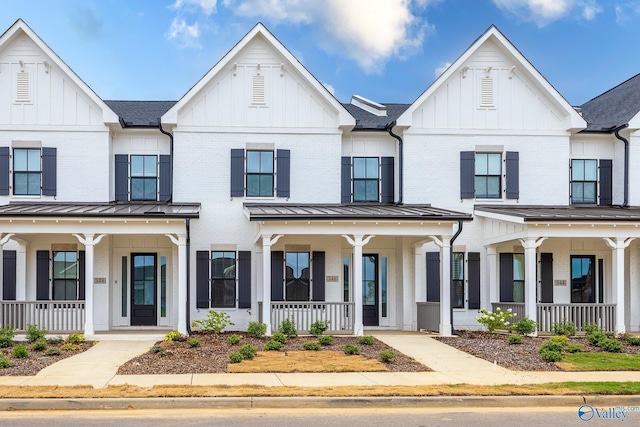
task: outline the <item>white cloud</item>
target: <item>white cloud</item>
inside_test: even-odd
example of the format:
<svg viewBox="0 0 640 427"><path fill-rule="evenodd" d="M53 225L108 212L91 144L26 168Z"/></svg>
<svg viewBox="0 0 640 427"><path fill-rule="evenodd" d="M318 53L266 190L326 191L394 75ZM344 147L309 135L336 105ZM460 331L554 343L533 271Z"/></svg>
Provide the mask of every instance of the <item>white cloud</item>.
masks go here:
<svg viewBox="0 0 640 427"><path fill-rule="evenodd" d="M205 15L209 16L216 11L217 0L176 0L174 4L169 7L175 10L180 10L185 9L189 11L196 11L200 8Z"/></svg>
<svg viewBox="0 0 640 427"><path fill-rule="evenodd" d="M199 41L200 34L199 25L197 22L192 25L188 25L184 19L174 18L168 31L165 35L166 39L175 41L182 47L197 48L201 48Z"/></svg>
<svg viewBox="0 0 640 427"><path fill-rule="evenodd" d="M615 5L616 23L619 25L623 25L627 23L640 14L640 4L639 0L634 2L628 2L617 4Z"/></svg>
<svg viewBox="0 0 640 427"><path fill-rule="evenodd" d="M435 68L434 73L436 78L437 78L453 63L449 62L446 62L444 63L443 63L439 66Z"/></svg>
<svg viewBox="0 0 640 427"><path fill-rule="evenodd" d="M500 8L521 17L526 20L534 21L537 25L541 27L559 19L564 18L569 15L575 10L579 10L581 15L584 19L591 20L595 19L596 15L602 11L602 9L596 0L493 0L494 4Z"/></svg>

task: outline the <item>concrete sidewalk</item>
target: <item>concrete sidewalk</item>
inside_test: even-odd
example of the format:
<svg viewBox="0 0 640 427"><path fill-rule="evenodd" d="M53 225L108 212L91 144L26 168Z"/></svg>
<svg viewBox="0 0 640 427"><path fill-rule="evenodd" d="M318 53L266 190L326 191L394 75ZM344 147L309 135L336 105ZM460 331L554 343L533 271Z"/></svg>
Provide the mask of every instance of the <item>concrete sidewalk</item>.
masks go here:
<svg viewBox="0 0 640 427"><path fill-rule="evenodd" d="M205 374L155 375L116 375L118 367L130 359L148 350L156 342L151 340L101 341L89 350L51 365L32 377L20 377L0 376L0 385L56 385L61 386L88 385L97 388L125 384L147 387L158 385L237 385L318 387L323 386L363 386L404 385L408 386L450 384L494 385L505 384L535 384L551 382L580 381L611 381L615 382L640 381L640 372L529 372L508 370L453 348L425 334L416 332L368 332L381 341L431 368L434 372L386 372L322 373Z"/></svg>

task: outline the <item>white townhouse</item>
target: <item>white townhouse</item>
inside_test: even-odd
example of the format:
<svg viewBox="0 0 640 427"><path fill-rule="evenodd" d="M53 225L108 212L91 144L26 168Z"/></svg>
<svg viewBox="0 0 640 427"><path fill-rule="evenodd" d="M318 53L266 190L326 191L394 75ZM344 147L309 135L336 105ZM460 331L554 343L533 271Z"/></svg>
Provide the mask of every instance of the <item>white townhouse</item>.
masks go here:
<svg viewBox="0 0 640 427"><path fill-rule="evenodd" d="M270 334L287 317L303 332L316 320L328 321L330 332L361 334L365 328L404 330L429 329L448 335L458 329L478 329L475 317L481 308L506 307L540 322L540 331L549 331L554 322L596 323L612 332L640 331L640 229L639 189L633 186L640 174L632 165L639 152L640 77L633 78L578 108L572 107L495 27L488 28L413 104L382 104L354 94L349 103L340 103L262 24L258 24L178 101L102 101L23 21L19 20L0 37L0 244L3 250L0 320L21 330L33 322L53 331L103 332L161 328L188 332L190 320L204 318L210 309L228 312L239 331L255 320L266 323Z"/></svg>

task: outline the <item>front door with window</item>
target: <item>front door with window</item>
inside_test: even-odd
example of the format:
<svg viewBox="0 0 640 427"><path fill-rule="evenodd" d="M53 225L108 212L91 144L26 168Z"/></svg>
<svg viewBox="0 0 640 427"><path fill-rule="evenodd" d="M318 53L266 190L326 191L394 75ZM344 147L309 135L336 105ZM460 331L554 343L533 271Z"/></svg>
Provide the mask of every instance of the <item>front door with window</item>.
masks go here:
<svg viewBox="0 0 640 427"><path fill-rule="evenodd" d="M133 326L153 326L157 325L157 299L156 295L157 283L157 274L156 265L157 255L154 253L136 253L131 255L131 313L130 324Z"/></svg>
<svg viewBox="0 0 640 427"><path fill-rule="evenodd" d="M378 269L378 254L363 254L362 279L363 305L363 326L379 326L379 313L378 294L379 290Z"/></svg>

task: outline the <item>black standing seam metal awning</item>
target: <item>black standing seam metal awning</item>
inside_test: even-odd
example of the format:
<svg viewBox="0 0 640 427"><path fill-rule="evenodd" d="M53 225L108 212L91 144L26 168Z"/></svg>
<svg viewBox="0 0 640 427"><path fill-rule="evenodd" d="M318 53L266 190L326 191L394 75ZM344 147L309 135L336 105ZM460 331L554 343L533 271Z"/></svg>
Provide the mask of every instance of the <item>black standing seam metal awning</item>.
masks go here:
<svg viewBox="0 0 640 427"><path fill-rule="evenodd" d="M12 203L0 206L0 218L5 217L82 217L141 218L199 218L200 203L172 203L150 202L126 202L92 203L48 202Z"/></svg>
<svg viewBox="0 0 640 427"><path fill-rule="evenodd" d="M640 222L640 207L594 206L515 206L475 205L475 211L490 214L515 217L525 222L596 222L600 221L613 222Z"/></svg>

